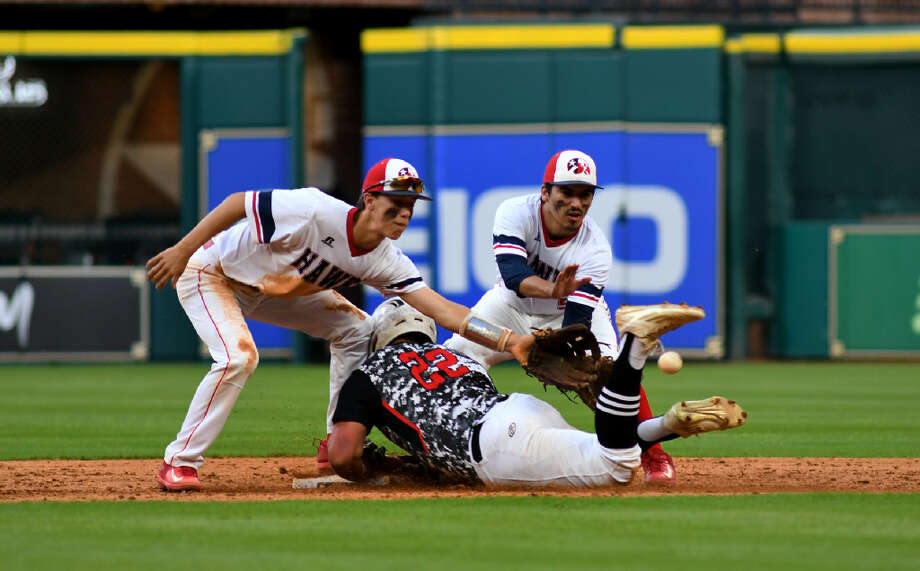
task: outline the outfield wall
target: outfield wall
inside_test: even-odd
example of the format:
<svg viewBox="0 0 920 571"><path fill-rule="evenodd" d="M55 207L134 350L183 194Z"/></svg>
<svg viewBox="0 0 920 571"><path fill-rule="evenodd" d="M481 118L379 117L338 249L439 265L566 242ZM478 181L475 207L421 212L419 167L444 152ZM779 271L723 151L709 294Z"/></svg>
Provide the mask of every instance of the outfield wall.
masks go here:
<svg viewBox="0 0 920 571"><path fill-rule="evenodd" d="M303 181L303 44L307 36L304 30L257 30L253 31L0 31L0 64L15 75L0 78L0 112L10 119L4 155L16 158L0 174L7 185L24 184L14 195L24 198L14 207L25 212L38 209L35 219L68 217L67 208L78 209L82 198L88 198L87 213L79 213L78 223L38 234L30 230L31 217L9 228L9 235L26 245L44 240L86 240L87 236L110 236L112 224L121 224L123 234L133 221L108 217L116 211L119 187L142 187L148 179L167 179L161 186L151 185L148 196L175 184L176 197L158 202L136 202L139 221L155 207L168 212L178 202L178 233L153 237L168 245L194 226L203 214L231 192L255 188L300 186ZM150 324L144 350L132 354L159 360L198 359L200 343L171 289L150 291ZM292 332L249 322L263 355L292 356L297 348ZM88 138L82 149L59 149L60 140L76 136ZM154 135L139 145L133 134L145 128ZM17 328L0 327L0 346ZM165 83L175 88L175 95L155 96ZM63 212L44 212L52 196ZM96 199L97 189L112 189L112 197ZM0 303L13 299L14 291L0 291ZM62 317L63 325L80 319L77 313ZM46 197L37 206L26 199L32 195ZM178 140L176 157L171 155L171 138ZM23 137L9 137L17 125ZM36 162L38 155L46 156L48 164ZM115 262L143 264L144 259ZM28 268L10 270L27 275ZM70 349L80 352L80 342ZM137 239L152 240L148 234Z"/></svg>
<svg viewBox="0 0 920 571"><path fill-rule="evenodd" d="M365 61L365 168L385 156L401 156L418 165L436 200L417 215L400 245L424 270L429 283L448 298L470 306L495 283L497 274L491 248L492 217L501 200L538 191L547 159L558 150L577 147L595 157L601 186L590 212L614 244L611 277L604 294L609 305L657 303L664 299L702 305L708 310L707 320L672 333L669 345L693 355L721 356L724 317L722 289L722 180L721 49L724 33L720 26L628 27L619 30L609 23L580 24L483 26L442 26L365 31L362 39ZM381 299L368 291L370 308Z"/></svg>
<svg viewBox="0 0 920 571"><path fill-rule="evenodd" d="M422 269L429 283L450 297L470 305L497 277L488 247L492 212L502 197L536 191L546 159L561 147L581 147L596 157L602 185L592 212L613 241L613 276L605 294L609 303L651 303L665 299L705 305L707 320L674 334L668 342L686 354L743 357L911 356L920 352L913 239L890 237L920 220L920 192L916 188L915 133L920 130L920 28L794 29L767 33L737 33L721 26L617 26L608 22L436 26L367 30L361 39L364 63L364 157L353 168L361 171L382 156L402 155L417 164L438 200L421 206L400 244ZM303 185L305 32L296 29L245 32L0 32L0 112L5 120L0 257L13 267L20 255L7 246L51 239L71 245L88 237L118 236L107 245L111 260L138 240L126 234L135 221L104 218L116 195L99 200L99 219L37 230L28 208L57 203L56 217L96 207L79 201L120 181L134 189L165 172L125 126L124 109L140 106L145 129L160 134L173 121L176 173L175 224L142 230L149 243L171 243L206 211L235 189ZM198 340L171 291L150 291L148 354L153 360L200 358ZM295 334L251 323L263 356L303 356L303 340ZM12 343L20 333L11 316L16 284L0 287L0 341ZM851 246L880 225L888 229L873 249L885 254L847 268ZM109 138L107 144L87 143L86 159L70 157L72 128ZM141 190L127 200L146 214L164 200ZM870 290L874 275L898 295L879 290L876 306L850 294ZM173 101L176 107L143 107L144 88L161 90L160 103ZM856 334L883 328L897 337L880 336L876 345ZM834 235L860 236L834 249Z"/></svg>

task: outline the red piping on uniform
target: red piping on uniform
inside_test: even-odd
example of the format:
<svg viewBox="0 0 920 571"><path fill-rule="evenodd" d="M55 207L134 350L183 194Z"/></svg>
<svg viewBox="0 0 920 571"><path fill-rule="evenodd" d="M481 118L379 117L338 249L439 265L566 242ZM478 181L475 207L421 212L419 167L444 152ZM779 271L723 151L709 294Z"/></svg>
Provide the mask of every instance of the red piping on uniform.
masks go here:
<svg viewBox="0 0 920 571"><path fill-rule="evenodd" d="M205 302L201 289L201 275L204 270L208 268L209 264L198 270L198 282L197 289L203 305L224 347L227 358L227 364L210 398L202 419L194 427L188 437L182 449L174 454L168 463L171 465L176 455L185 450L197 429L206 417L212 404L217 392L230 368L230 357L228 348Z"/></svg>
<svg viewBox="0 0 920 571"><path fill-rule="evenodd" d="M346 233L351 256L360 256L368 253L374 250L360 250L355 244L353 234L354 218L358 210L357 207L354 207L348 212L347 216Z"/></svg>
<svg viewBox="0 0 920 571"><path fill-rule="evenodd" d="M426 444L420 428L405 417L389 405L386 401L381 399L383 406L395 416L399 420L407 425L411 428L418 434L420 442L426 454L431 454Z"/></svg>
<svg viewBox="0 0 920 571"><path fill-rule="evenodd" d="M258 214L257 202L257 198L258 192L252 191L252 210L253 216L255 220L257 231L257 237L259 243L263 243L263 239L261 229L261 221Z"/></svg>
<svg viewBox="0 0 920 571"><path fill-rule="evenodd" d="M540 214L540 219L543 232L544 242L547 247L555 247L563 245L572 239L578 234L578 230L571 235L558 241L551 239L543 217L542 207L539 208ZM580 225L579 230L582 229Z"/></svg>
<svg viewBox="0 0 920 571"><path fill-rule="evenodd" d="M496 244L493 246L493 250L497 250L501 248L507 248L517 250L524 253L526 257L526 250L522 247L514 245L506 244Z"/></svg>
<svg viewBox="0 0 920 571"><path fill-rule="evenodd" d="M597 302L599 298L580 292L577 291L570 294L569 293L569 297L581 297L591 301L595 303Z"/></svg>

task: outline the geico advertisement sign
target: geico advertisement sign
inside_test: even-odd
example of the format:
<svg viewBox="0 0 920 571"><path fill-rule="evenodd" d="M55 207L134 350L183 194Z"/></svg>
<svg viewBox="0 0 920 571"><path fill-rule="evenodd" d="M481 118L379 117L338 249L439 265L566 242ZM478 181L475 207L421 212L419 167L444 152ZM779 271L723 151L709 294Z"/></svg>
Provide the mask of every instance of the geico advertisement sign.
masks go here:
<svg viewBox="0 0 920 571"><path fill-rule="evenodd" d="M633 186L610 184L596 193L588 214L604 231L612 244L614 223L621 217L649 219L653 222L655 251L650 260L619 260L614 253L606 292L613 293L660 294L670 292L679 286L686 276L688 264L688 212L683 198L673 190L658 186ZM466 293L472 284L483 290L489 289L496 282L497 270L492 250L492 231L495 212L501 203L510 198L534 192L533 186L503 186L489 189L481 193L469 205L470 195L465 189L440 189L437 194L438 222L436 226L438 249L438 288L445 294ZM469 219L461 214L469 212Z"/></svg>

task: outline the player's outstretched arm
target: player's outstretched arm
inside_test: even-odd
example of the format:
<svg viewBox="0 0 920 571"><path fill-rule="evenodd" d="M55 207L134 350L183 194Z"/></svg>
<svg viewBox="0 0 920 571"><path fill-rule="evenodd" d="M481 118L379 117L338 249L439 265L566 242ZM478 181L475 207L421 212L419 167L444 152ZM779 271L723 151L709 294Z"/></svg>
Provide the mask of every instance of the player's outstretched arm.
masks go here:
<svg viewBox="0 0 920 571"><path fill-rule="evenodd" d="M149 260L146 265L148 278L155 284L156 289L160 289L168 283L174 288L178 279L184 270L190 257L202 245L220 232L226 229L245 216L244 193L240 192L230 195L219 205L205 216L192 230L175 245L162 251Z"/></svg>
<svg viewBox="0 0 920 571"><path fill-rule="evenodd" d="M468 307L448 300L430 288L425 287L399 296L422 313L432 318L441 326L476 342L500 351L509 351L522 365L526 364L526 356L534 339L532 335L521 336L478 319L476 321L494 330L495 336L489 336L477 335L473 327L467 327L470 323L469 317L471 312Z"/></svg>
<svg viewBox="0 0 920 571"><path fill-rule="evenodd" d="M329 441L329 461L336 473L343 478L353 481L359 482L367 479L370 475L362 459L364 444L368 431L361 422L343 421L334 424Z"/></svg>
<svg viewBox="0 0 920 571"><path fill-rule="evenodd" d="M591 277L576 279L577 263L568 266L559 274L554 282L543 279L535 275L525 278L519 285L518 292L526 297L557 299L562 299L567 297L581 286L591 282Z"/></svg>

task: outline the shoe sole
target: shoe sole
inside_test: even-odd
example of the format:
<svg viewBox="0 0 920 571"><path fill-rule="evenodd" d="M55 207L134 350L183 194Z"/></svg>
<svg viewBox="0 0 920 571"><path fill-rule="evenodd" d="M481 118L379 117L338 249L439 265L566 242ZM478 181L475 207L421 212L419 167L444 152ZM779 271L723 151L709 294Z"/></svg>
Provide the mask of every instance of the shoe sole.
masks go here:
<svg viewBox="0 0 920 571"><path fill-rule="evenodd" d="M157 483L160 490L170 492L193 491L200 491L203 486L200 484L182 484L178 485L174 484L169 484L158 478L157 479Z"/></svg>
<svg viewBox="0 0 920 571"><path fill-rule="evenodd" d="M713 396L708 399L697 401L684 401L674 405L665 416L664 425L668 430L683 437L701 434L707 432L736 428L745 424L748 413L741 408L735 401L718 396Z"/></svg>
<svg viewBox="0 0 920 571"><path fill-rule="evenodd" d="M702 307L692 307L684 303L677 305L666 302L661 304L649 306L623 306L616 311L615 318L617 329L620 335L627 333L632 333L642 341L647 351L651 351L660 345L659 337L682 326L704 318L705 313Z"/></svg>

